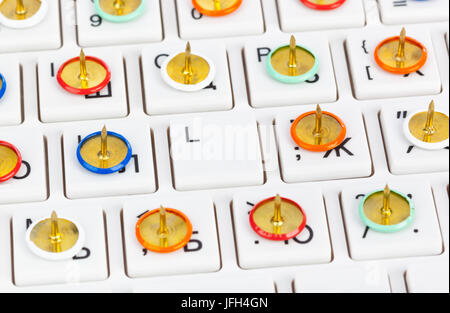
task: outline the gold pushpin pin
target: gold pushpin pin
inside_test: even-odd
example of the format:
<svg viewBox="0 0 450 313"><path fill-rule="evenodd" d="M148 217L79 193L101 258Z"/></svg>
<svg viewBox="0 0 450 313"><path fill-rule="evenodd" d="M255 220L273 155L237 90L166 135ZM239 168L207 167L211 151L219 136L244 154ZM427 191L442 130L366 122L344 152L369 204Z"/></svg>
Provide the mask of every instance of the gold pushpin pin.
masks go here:
<svg viewBox="0 0 450 313"><path fill-rule="evenodd" d="M215 69L212 62L205 57L196 55L192 53L190 44L188 41L184 52L180 53L173 57L169 57L163 64L161 68L163 80L172 87L184 91L198 91L208 86L214 78L215 74Z"/></svg>
<svg viewBox="0 0 450 313"><path fill-rule="evenodd" d="M406 29L403 27L399 36L392 37L385 40L380 43L375 50L375 59L377 63L382 69L395 74L408 74L417 71L426 63L427 57L427 50L421 43L416 40L406 36Z"/></svg>
<svg viewBox="0 0 450 313"><path fill-rule="evenodd" d="M374 230L382 232L394 232L402 230L411 224L415 216L414 205L408 197L398 192L391 190L387 184L384 189L373 192L364 197L359 206L359 214L364 223L369 227Z"/></svg>
<svg viewBox="0 0 450 313"><path fill-rule="evenodd" d="M162 253L170 253L182 248L189 242L192 235L192 225L188 218L180 211L173 209L166 208L162 206L160 208L146 213L138 221L136 225L136 237L143 247L151 251Z"/></svg>
<svg viewBox="0 0 450 313"><path fill-rule="evenodd" d="M291 130L291 136L295 143L307 150L315 152L326 151L336 148L338 145L342 143L346 136L346 127L342 120L337 116L329 112L324 112L318 104L316 110L305 113L299 116L292 125Z"/></svg>
<svg viewBox="0 0 450 313"><path fill-rule="evenodd" d="M205 15L214 17L218 17L230 14L239 8L243 0L192 0L193 5L197 11Z"/></svg>
<svg viewBox="0 0 450 313"><path fill-rule="evenodd" d="M4 0L0 2L0 24L6 27L15 28L24 28L31 27L41 22L44 18L48 10L48 0Z"/></svg>
<svg viewBox="0 0 450 313"><path fill-rule="evenodd" d="M264 200L256 205L252 210L250 214L250 225L256 233L266 239L279 241L282 240L287 240L295 237L302 232L306 225L306 216L304 213L302 208L295 202L286 198L282 198L278 193L275 197Z"/></svg>
<svg viewBox="0 0 450 313"><path fill-rule="evenodd" d="M414 144L414 145L424 149L433 150L443 149L449 145L449 116L443 113L435 111L435 105L434 101L431 101L427 111L420 111L412 113L405 121L404 128L404 132L409 141Z"/></svg>
<svg viewBox="0 0 450 313"><path fill-rule="evenodd" d="M63 218L59 218L54 210L49 218L44 218L30 226L27 232L26 238L29 246L32 251L41 257L51 260L57 260L70 259L80 251L84 242L85 236L83 231L79 224L73 221Z"/></svg>

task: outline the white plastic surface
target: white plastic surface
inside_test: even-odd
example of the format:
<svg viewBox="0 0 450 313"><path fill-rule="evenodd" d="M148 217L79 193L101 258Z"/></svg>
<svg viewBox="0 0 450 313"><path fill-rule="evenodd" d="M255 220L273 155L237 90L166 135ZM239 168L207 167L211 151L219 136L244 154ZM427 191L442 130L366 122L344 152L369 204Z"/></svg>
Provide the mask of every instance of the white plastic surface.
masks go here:
<svg viewBox="0 0 450 313"><path fill-rule="evenodd" d="M445 0L434 0L430 1L426 0L378 0L382 19L383 23L388 24L422 23L428 22L445 21L449 19L449 1Z"/></svg>

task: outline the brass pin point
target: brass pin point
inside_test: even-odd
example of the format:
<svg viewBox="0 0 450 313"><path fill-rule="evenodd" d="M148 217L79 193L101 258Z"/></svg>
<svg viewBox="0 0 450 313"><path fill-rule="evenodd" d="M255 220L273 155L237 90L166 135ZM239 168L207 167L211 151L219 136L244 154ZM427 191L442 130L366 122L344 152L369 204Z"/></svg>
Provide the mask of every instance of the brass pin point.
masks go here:
<svg viewBox="0 0 450 313"><path fill-rule="evenodd" d="M216 11L221 10L221 1L219 0L213 0L214 2L214 7Z"/></svg>
<svg viewBox="0 0 450 313"><path fill-rule="evenodd" d="M425 141L430 141L430 136L434 134L435 133L435 129L433 124L434 120L435 112L435 106L434 101L433 99L429 105L429 106L426 119L426 122L424 130L425 136Z"/></svg>
<svg viewBox="0 0 450 313"><path fill-rule="evenodd" d="M108 135L107 131L106 126L104 126L101 132L101 148L99 158L103 161L105 161L109 159L107 147Z"/></svg>
<svg viewBox="0 0 450 313"><path fill-rule="evenodd" d="M405 55L406 35L406 29L403 27L400 34L399 41L398 50L396 56L396 63L398 68L404 68L405 64Z"/></svg>
<svg viewBox="0 0 450 313"><path fill-rule="evenodd" d="M281 198L279 194L277 194L274 201L274 215L272 219L272 223L273 223L277 233L280 233L281 229L281 227L284 221L281 210L282 202Z"/></svg>
<svg viewBox="0 0 450 313"><path fill-rule="evenodd" d="M23 2L23 0L17 0L15 13L20 16L24 16L27 12Z"/></svg>
<svg viewBox="0 0 450 313"><path fill-rule="evenodd" d="M160 226L158 231L160 238L160 246L163 247L167 247L168 245L168 235L167 220L167 216L165 208L162 206L160 206L159 216L160 218Z"/></svg>
<svg viewBox="0 0 450 313"><path fill-rule="evenodd" d="M113 6L116 11L116 14L119 15L123 15L123 11L125 6L125 1L123 0L116 0L113 2Z"/></svg>
<svg viewBox="0 0 450 313"><path fill-rule="evenodd" d="M88 87L88 81L86 63L86 58L83 49L81 49L80 56L80 74L79 78L81 81L81 88L83 89L87 89Z"/></svg>
<svg viewBox="0 0 450 313"><path fill-rule="evenodd" d="M191 84L192 82L193 71L192 66L192 59L190 42L187 42L185 53L185 66L183 70L183 74L185 78L185 84Z"/></svg>
<svg viewBox="0 0 450 313"><path fill-rule="evenodd" d="M383 194L383 206L381 210L381 213L383 217L382 221L383 225L390 225L390 218L392 214L392 211L390 203L391 203L391 193L390 189L388 185L386 185Z"/></svg>
<svg viewBox="0 0 450 313"><path fill-rule="evenodd" d="M295 76L296 74L297 60L296 53L297 48L296 41L295 37L292 35L290 39L289 58L289 64L290 74L291 76Z"/></svg>
<svg viewBox="0 0 450 313"><path fill-rule="evenodd" d="M51 233L49 234L49 238L52 245L53 253L57 253L61 252L61 247L62 237L59 229L57 213L54 210L51 215Z"/></svg>

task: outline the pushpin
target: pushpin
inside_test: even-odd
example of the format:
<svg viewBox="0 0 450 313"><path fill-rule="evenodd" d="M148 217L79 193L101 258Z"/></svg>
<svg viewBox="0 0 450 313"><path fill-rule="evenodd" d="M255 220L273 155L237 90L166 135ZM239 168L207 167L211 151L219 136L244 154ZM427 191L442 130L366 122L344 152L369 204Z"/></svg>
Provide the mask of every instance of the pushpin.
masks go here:
<svg viewBox="0 0 450 313"><path fill-rule="evenodd" d="M278 194L274 197L266 199L255 205L250 213L250 224L252 228L257 234L266 239L277 241L281 241L288 240L297 236L302 232L306 225L306 216L302 208L295 202L289 199L280 197Z"/></svg>
<svg viewBox="0 0 450 313"><path fill-rule="evenodd" d="M0 141L0 183L4 182L14 177L20 169L22 164L22 157L20 151L13 145L9 143L4 141Z"/></svg>
<svg viewBox="0 0 450 313"><path fill-rule="evenodd" d="M167 208L161 206L160 208L146 213L139 219L136 225L136 235L139 242L141 243L143 247L151 251L161 253L169 253L180 249L187 245L193 233L192 225L187 216L178 210Z"/></svg>
<svg viewBox="0 0 450 313"><path fill-rule="evenodd" d="M146 0L94 0L94 6L97 13L100 17L108 21L117 23L124 22L128 22L140 16L144 12L146 5Z"/></svg>
<svg viewBox="0 0 450 313"><path fill-rule="evenodd" d="M390 37L381 42L375 49L375 59L377 64L384 70L394 74L409 74L417 71L424 66L427 60L428 53L426 47L415 39L406 36L406 31L403 27L400 36Z"/></svg>
<svg viewBox="0 0 450 313"><path fill-rule="evenodd" d="M385 188L386 189L373 192L365 196L360 203L359 208L359 214L364 223L370 228L376 231L388 233L395 232L402 230L409 226L415 218L415 210L414 205L408 197L398 192L391 190L387 184Z"/></svg>
<svg viewBox="0 0 450 313"><path fill-rule="evenodd" d="M60 68L57 74L57 81L65 90L71 93L79 95L88 95L101 91L110 81L111 77L111 73L105 62L97 58L90 56L85 56L83 49L81 49L80 56L71 59L65 62Z"/></svg>
<svg viewBox="0 0 450 313"><path fill-rule="evenodd" d="M2 99L6 91L6 88L7 86L5 77L0 73L0 100Z"/></svg>
<svg viewBox="0 0 450 313"><path fill-rule="evenodd" d="M36 25L40 23L45 17L47 13L48 9L48 0L4 0L0 2L0 24L6 27L19 29L31 27Z"/></svg>
<svg viewBox="0 0 450 313"><path fill-rule="evenodd" d="M202 14L213 17L217 17L224 16L230 14L238 9L242 5L243 0L192 0L193 5L196 10Z"/></svg>
<svg viewBox="0 0 450 313"><path fill-rule="evenodd" d="M291 136L295 143L304 149L315 152L320 152L332 150L341 144L345 139L347 131L344 122L337 116L329 112L322 111L319 105L317 105L316 111L307 112L299 116L293 123L291 127Z"/></svg>
<svg viewBox="0 0 450 313"><path fill-rule="evenodd" d="M312 9L319 10L332 10L338 8L345 3L346 0L300 0L304 5Z"/></svg>
<svg viewBox="0 0 450 313"><path fill-rule="evenodd" d="M420 148L428 150L439 150L449 146L449 116L440 112L436 112L434 101L431 101L428 108L428 111L417 111L413 113L405 120L403 130L406 137L412 144Z"/></svg>
<svg viewBox="0 0 450 313"><path fill-rule="evenodd" d="M132 156L132 149L130 144L127 139L118 133L107 131L105 125L102 130L89 135L80 142L77 151L77 156L78 160L83 167L92 172L98 174L110 174L121 170L128 164Z"/></svg>
<svg viewBox="0 0 450 313"><path fill-rule="evenodd" d="M316 55L312 51L305 47L297 45L295 37L291 35L290 43L289 45L280 47L272 51L267 58L266 67L269 74L275 79L283 83L294 84L303 82L314 77L318 71L319 65L319 61Z"/></svg>
<svg viewBox="0 0 450 313"><path fill-rule="evenodd" d="M43 218L32 224L28 228L26 234L26 241L30 250L38 256L48 260L56 261L72 259L83 247L85 240L85 234L83 228L75 221L58 217L55 211L53 211L50 218Z"/></svg>
<svg viewBox="0 0 450 313"><path fill-rule="evenodd" d="M179 53L174 56L168 57L161 66L161 72L163 80L170 86L179 90L189 92L198 91L208 86L213 80L215 76L215 68L213 63L207 58L203 56L199 56L191 53L191 46L189 41L186 46L185 52Z"/></svg>

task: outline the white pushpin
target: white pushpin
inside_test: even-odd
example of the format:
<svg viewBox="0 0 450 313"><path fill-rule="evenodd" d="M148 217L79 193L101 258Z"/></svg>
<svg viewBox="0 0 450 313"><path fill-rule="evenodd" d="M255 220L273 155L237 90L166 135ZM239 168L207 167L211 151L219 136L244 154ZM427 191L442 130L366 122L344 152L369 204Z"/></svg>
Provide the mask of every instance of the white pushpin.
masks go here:
<svg viewBox="0 0 450 313"><path fill-rule="evenodd" d="M49 8L48 0L0 0L0 24L8 28L18 29L29 28L34 26L42 22L46 16Z"/></svg>

